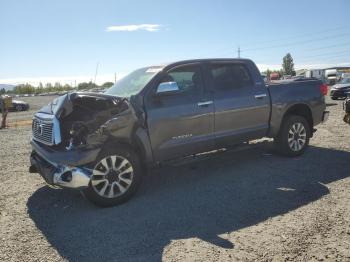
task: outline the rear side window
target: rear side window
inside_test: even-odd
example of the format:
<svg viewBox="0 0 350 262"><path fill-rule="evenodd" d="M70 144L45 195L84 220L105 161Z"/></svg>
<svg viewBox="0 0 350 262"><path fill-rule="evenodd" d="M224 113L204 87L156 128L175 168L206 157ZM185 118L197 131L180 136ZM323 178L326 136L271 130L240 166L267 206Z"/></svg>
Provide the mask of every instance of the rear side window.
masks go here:
<svg viewBox="0 0 350 262"><path fill-rule="evenodd" d="M210 66L210 70L214 84L214 89L233 89L242 88L248 86L252 84L252 80L249 73L247 68L243 65L239 64L217 64Z"/></svg>

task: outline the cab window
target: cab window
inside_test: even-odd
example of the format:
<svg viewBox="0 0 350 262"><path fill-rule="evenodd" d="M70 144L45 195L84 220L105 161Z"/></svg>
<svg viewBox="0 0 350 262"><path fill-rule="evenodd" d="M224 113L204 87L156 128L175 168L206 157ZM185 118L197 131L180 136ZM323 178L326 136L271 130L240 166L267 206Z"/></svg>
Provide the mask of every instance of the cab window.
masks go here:
<svg viewBox="0 0 350 262"><path fill-rule="evenodd" d="M214 88L217 89L233 89L242 88L248 86L252 84L252 80L249 73L247 68L243 65L239 64L215 64L210 66L210 72L213 80Z"/></svg>
<svg viewBox="0 0 350 262"><path fill-rule="evenodd" d="M186 66L181 66L171 70L167 72L167 73L162 79L160 83L165 82L176 82L178 86L180 91L182 91L182 93L191 93L196 92L200 90L202 86L201 71L199 66L197 65L190 65Z"/></svg>

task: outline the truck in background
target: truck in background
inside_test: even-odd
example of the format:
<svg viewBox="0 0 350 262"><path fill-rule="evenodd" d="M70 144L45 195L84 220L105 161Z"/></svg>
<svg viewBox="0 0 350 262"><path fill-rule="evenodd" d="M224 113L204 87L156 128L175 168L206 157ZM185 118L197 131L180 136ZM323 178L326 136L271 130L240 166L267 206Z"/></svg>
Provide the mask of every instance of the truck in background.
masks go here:
<svg viewBox="0 0 350 262"><path fill-rule="evenodd" d="M333 85L337 83L341 78L341 74L343 73L337 71L339 70L336 69L327 69L329 70L325 70L325 79L328 85Z"/></svg>

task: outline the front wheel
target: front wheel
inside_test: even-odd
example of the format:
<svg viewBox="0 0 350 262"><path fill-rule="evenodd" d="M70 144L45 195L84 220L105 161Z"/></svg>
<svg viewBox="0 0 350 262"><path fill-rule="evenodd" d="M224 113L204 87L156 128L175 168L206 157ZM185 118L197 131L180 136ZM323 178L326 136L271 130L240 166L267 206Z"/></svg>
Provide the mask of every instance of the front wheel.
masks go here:
<svg viewBox="0 0 350 262"><path fill-rule="evenodd" d="M99 206L104 207L108 207L117 205L129 200L136 191L141 181L141 166L137 154L132 150L127 147L121 147L114 150L109 150L101 154L94 166L90 182L88 188L84 190L84 194L90 201Z"/></svg>
<svg viewBox="0 0 350 262"><path fill-rule="evenodd" d="M289 156L298 156L302 154L306 149L308 145L311 134L310 126L305 118L301 116L288 116L282 124L281 129L279 135L275 138L275 142L277 145L279 151L283 154Z"/></svg>

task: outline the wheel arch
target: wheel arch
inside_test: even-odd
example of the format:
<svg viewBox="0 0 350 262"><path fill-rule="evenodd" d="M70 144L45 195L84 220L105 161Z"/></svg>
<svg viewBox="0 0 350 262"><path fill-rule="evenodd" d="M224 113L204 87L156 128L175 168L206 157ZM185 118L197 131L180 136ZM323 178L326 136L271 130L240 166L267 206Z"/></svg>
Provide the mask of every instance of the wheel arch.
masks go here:
<svg viewBox="0 0 350 262"><path fill-rule="evenodd" d="M153 155L150 143L147 132L145 129L141 128L137 128L130 137L131 138L126 138L110 136L108 138L104 143L103 148L113 149L114 147L123 146L130 147L139 157L142 164L142 165L149 166L153 165Z"/></svg>
<svg viewBox="0 0 350 262"><path fill-rule="evenodd" d="M314 123L311 109L310 109L309 105L303 103L299 103L291 106L285 112L281 121L281 125L283 124L287 117L292 116L290 115L295 115L303 117L306 119L309 125L311 132L311 138L313 134L312 129L313 131L313 123Z"/></svg>

